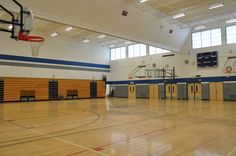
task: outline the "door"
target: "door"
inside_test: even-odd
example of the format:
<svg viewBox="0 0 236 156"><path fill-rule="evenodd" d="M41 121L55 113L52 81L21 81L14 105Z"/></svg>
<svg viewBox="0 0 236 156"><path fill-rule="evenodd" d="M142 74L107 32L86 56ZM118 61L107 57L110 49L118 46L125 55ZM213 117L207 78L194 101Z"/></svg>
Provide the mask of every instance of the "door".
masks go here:
<svg viewBox="0 0 236 156"><path fill-rule="evenodd" d="M171 84L166 84L166 98L171 98L172 87Z"/></svg>
<svg viewBox="0 0 236 156"><path fill-rule="evenodd" d="M202 92L201 94L202 90L201 87L201 83L189 83L188 86L188 98L191 99L201 99L201 96Z"/></svg>
<svg viewBox="0 0 236 156"><path fill-rule="evenodd" d="M195 97L195 99L201 99L202 90L201 87L201 83L194 83L194 87L195 91L194 89Z"/></svg>
<svg viewBox="0 0 236 156"><path fill-rule="evenodd" d="M90 98L96 98L97 96L97 82L90 82Z"/></svg>
<svg viewBox="0 0 236 156"><path fill-rule="evenodd" d="M222 101L223 99L223 82L217 82L216 87L217 85L216 89L217 99L218 101Z"/></svg>
<svg viewBox="0 0 236 156"><path fill-rule="evenodd" d="M129 85L128 90L128 98L136 98L136 86L132 84L133 85Z"/></svg>
<svg viewBox="0 0 236 156"><path fill-rule="evenodd" d="M150 99L157 99L158 97L158 85L156 84L150 84L150 88L149 93L150 91L150 97L149 95Z"/></svg>
<svg viewBox="0 0 236 156"><path fill-rule="evenodd" d="M195 91L194 87L194 83L189 83L188 86L188 98L190 99L194 99L194 89Z"/></svg>
<svg viewBox="0 0 236 156"><path fill-rule="evenodd" d="M172 93L171 91L172 97L173 98L177 98L177 84L172 84L171 86L172 90L171 89Z"/></svg>
<svg viewBox="0 0 236 156"><path fill-rule="evenodd" d="M223 100L223 83L221 82L211 82L210 85L210 100L214 100L221 101Z"/></svg>
<svg viewBox="0 0 236 156"><path fill-rule="evenodd" d="M56 80L49 80L48 84L48 88L49 100L54 100L58 99L58 81ZM62 98L61 96L60 98Z"/></svg>
<svg viewBox="0 0 236 156"><path fill-rule="evenodd" d="M150 95L149 93L149 98L152 99L154 98L154 90L153 92L154 88L154 84L150 84L149 87L149 91Z"/></svg>
<svg viewBox="0 0 236 156"><path fill-rule="evenodd" d="M1 104L4 100L4 80L0 80L0 102ZM1 114L1 113L0 112L0 114Z"/></svg>

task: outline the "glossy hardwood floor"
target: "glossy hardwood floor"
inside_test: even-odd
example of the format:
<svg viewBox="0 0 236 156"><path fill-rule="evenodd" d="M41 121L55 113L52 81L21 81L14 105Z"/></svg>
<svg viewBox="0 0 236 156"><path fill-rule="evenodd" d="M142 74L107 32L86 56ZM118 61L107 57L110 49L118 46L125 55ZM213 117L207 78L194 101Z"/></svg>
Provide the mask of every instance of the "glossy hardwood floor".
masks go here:
<svg viewBox="0 0 236 156"><path fill-rule="evenodd" d="M230 102L194 101L160 100L138 99L134 100L113 98L111 99L100 99L68 101L35 102L31 103L14 103L0 104L0 156L32 156L36 155L53 156L106 156L110 155L123 156L181 156L236 156L236 102Z"/></svg>

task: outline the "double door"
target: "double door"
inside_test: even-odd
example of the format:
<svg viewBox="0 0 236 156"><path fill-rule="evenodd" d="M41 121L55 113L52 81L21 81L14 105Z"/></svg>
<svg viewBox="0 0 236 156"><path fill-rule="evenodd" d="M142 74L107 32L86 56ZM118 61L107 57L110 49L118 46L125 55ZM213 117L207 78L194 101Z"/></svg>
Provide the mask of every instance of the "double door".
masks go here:
<svg viewBox="0 0 236 156"><path fill-rule="evenodd" d="M188 86L188 98L191 99L201 99L202 90L201 87L201 83L189 83Z"/></svg>
<svg viewBox="0 0 236 156"><path fill-rule="evenodd" d="M136 98L136 86L134 84L130 84L128 87L128 98Z"/></svg>
<svg viewBox="0 0 236 156"><path fill-rule="evenodd" d="M166 84L166 98L172 98L170 99L174 98L177 98L177 84L172 83L170 84Z"/></svg>

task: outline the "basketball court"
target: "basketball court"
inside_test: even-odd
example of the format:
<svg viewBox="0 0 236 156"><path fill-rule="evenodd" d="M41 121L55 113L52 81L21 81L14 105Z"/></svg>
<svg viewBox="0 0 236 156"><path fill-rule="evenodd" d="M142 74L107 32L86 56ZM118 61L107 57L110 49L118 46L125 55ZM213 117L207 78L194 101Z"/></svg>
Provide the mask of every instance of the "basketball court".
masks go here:
<svg viewBox="0 0 236 156"><path fill-rule="evenodd" d="M99 0L89 1L85 0L68 2L63 0L42 1L30 0L1 0L0 7L0 156L35 156L39 155L48 156L173 156L236 156L236 72L235 68L236 48L236 2L232 0L207 0L203 2L183 0L166 1L144 0Z"/></svg>

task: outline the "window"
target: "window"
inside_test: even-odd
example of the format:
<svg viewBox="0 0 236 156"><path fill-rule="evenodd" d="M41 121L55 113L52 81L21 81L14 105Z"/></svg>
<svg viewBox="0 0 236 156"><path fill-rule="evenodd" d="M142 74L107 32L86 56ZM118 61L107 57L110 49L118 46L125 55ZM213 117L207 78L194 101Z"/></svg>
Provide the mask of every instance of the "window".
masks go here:
<svg viewBox="0 0 236 156"><path fill-rule="evenodd" d="M136 45L132 45L128 46L128 56L129 58L142 56L146 56L146 50L147 52L146 47L146 45L144 44L134 44Z"/></svg>
<svg viewBox="0 0 236 156"><path fill-rule="evenodd" d="M201 35L202 39L201 37L202 43L202 48L205 47L210 47L211 45L211 31L203 31Z"/></svg>
<svg viewBox="0 0 236 156"><path fill-rule="evenodd" d="M227 26L226 29L227 43L228 44L236 43L236 25L231 25L233 26Z"/></svg>
<svg viewBox="0 0 236 156"><path fill-rule="evenodd" d="M119 47L121 48L117 48L111 49L110 54L110 59L113 60L123 59L126 58L126 47Z"/></svg>
<svg viewBox="0 0 236 156"><path fill-rule="evenodd" d="M192 33L192 47L193 49L209 47L215 46L222 45L222 41L221 28L216 28L218 29L214 29L200 32Z"/></svg>
<svg viewBox="0 0 236 156"><path fill-rule="evenodd" d="M171 51L167 50L155 47L151 46L149 46L149 54L152 55L157 54L161 54L170 52Z"/></svg>
<svg viewBox="0 0 236 156"><path fill-rule="evenodd" d="M201 42L202 44L201 37L201 33L199 32L197 33L193 33L192 36L192 45L193 49L200 48L201 48Z"/></svg>

